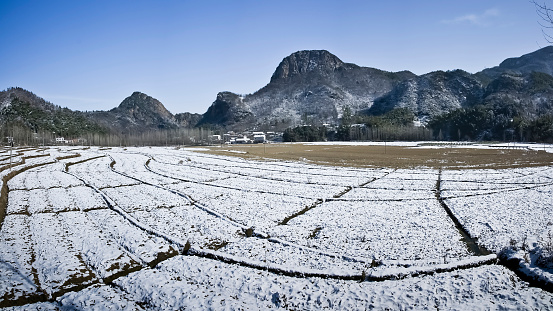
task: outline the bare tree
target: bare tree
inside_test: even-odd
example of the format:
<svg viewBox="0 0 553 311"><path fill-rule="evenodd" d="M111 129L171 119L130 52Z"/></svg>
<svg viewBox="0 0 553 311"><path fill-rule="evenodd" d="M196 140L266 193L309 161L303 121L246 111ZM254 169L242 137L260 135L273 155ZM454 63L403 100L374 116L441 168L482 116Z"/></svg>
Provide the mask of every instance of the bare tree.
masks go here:
<svg viewBox="0 0 553 311"><path fill-rule="evenodd" d="M536 11L541 20L538 22L542 28L542 32L544 36L548 43L553 43L553 36L547 33L547 29L553 29L553 8L545 2L542 3L535 0L531 1L535 5Z"/></svg>

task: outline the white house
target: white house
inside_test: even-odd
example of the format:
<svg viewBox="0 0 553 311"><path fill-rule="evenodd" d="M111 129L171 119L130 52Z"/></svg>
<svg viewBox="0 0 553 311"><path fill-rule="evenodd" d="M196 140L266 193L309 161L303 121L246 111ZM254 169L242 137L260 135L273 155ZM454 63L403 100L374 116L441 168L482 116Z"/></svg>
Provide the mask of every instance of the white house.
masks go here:
<svg viewBox="0 0 553 311"><path fill-rule="evenodd" d="M250 139L246 136L241 137L243 138L236 138L235 141L236 144L241 144L250 143Z"/></svg>
<svg viewBox="0 0 553 311"><path fill-rule="evenodd" d="M263 134L255 134L257 135L253 135L253 142L256 143L264 143L266 140L266 136Z"/></svg>

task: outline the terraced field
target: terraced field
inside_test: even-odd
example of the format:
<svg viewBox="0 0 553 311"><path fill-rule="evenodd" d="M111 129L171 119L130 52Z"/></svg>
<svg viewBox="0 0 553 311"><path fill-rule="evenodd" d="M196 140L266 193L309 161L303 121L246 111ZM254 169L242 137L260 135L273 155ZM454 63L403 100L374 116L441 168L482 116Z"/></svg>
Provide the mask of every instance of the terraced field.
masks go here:
<svg viewBox="0 0 553 311"><path fill-rule="evenodd" d="M301 161L265 160L204 153L196 149L160 148L65 148L21 149L10 158L8 151L0 152L0 173L3 179L0 213L0 307L11 310L114 309L131 310L202 309L282 309L299 310L322 309L495 309L501 306L507 309L548 309L553 305L552 283L553 255L553 201L553 165L536 164L496 169L423 166L414 167L382 166L324 166Z"/></svg>

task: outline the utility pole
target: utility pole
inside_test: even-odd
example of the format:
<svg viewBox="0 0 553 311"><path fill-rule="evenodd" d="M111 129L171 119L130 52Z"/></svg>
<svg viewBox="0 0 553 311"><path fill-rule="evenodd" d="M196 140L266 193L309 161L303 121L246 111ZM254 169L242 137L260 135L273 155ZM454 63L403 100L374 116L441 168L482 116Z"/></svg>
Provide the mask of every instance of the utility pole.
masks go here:
<svg viewBox="0 0 553 311"><path fill-rule="evenodd" d="M13 137L8 137L8 142L10 145L10 171L11 173L12 165L12 154L13 144L14 146L13 141Z"/></svg>

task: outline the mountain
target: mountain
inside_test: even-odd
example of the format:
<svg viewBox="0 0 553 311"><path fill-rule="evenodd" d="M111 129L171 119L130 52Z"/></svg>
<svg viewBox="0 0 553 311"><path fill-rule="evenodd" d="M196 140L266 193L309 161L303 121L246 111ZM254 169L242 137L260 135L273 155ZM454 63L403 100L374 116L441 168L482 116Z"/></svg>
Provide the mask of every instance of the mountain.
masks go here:
<svg viewBox="0 0 553 311"><path fill-rule="evenodd" d="M227 91L218 93L215 100L204 114L181 113L174 115L166 109L159 100L140 92L135 92L125 99L116 107L108 111L81 112L59 107L21 88L10 88L0 93L0 118L2 122L21 125L35 132L54 132L73 137L88 133L129 134L140 134L157 130L187 128L196 126L220 128L228 130L282 130L299 125L340 124L345 111L349 121L362 122L370 117L384 115L389 119L392 115L406 116L412 114L424 124L429 121L440 132L451 132L455 124L467 123L467 128L477 128L471 115L477 115L481 121L478 125L484 134L477 137L497 138L498 133L505 133L516 125L522 137L522 130L540 118L540 125L547 133L547 121L543 116L553 115L553 47L547 47L520 57L507 59L498 66L486 69L474 74L461 70L437 71L418 76L408 71L391 72L344 62L336 56L325 50L298 51L287 56L278 64L267 85L252 94L242 95ZM461 137L461 131L450 133L450 137ZM466 137L476 137L474 132Z"/></svg>
<svg viewBox="0 0 553 311"><path fill-rule="evenodd" d="M211 124L214 125L219 125L225 127L234 127L237 123L246 124L250 124L254 122L253 115L249 107L246 106L242 97L236 94L229 92L221 92L217 94L217 98L213 104L209 107L207 111L202 117L198 123L199 126Z"/></svg>
<svg viewBox="0 0 553 311"><path fill-rule="evenodd" d="M178 126L182 128L193 128L199 122L202 117L202 114L185 112L186 113L178 113L174 115L176 121Z"/></svg>
<svg viewBox="0 0 553 311"><path fill-rule="evenodd" d="M548 90L538 94L535 87L540 88L539 84L546 80L543 76L531 76L535 72L543 73L549 76L553 75L553 47L549 46L517 58L510 58L504 61L498 66L486 69L476 74L471 74L463 70L437 71L419 76L407 71L397 72L389 72L344 62L326 50L299 51L284 58L277 67L267 85L252 94L242 96L229 92L221 92L197 125L211 125L220 126L230 129L244 129L251 128L280 130L295 125L306 124L339 123L343 111L346 106L354 113L365 115L380 115L398 108L406 108L412 111L418 119L424 122L437 116L458 109L470 108L479 105L490 105L496 108L500 99L516 102L520 109L529 109L529 115L551 112L546 104L536 104L553 100ZM511 79L524 79L523 89L510 89L507 85ZM548 89L542 84L542 90Z"/></svg>
<svg viewBox="0 0 553 311"><path fill-rule="evenodd" d="M553 111L553 76L542 72L532 71L534 72L523 74L505 73L490 83L483 95L482 103L497 113L512 116L522 116L529 119L533 119L545 114L551 114Z"/></svg>
<svg viewBox="0 0 553 311"><path fill-rule="evenodd" d="M0 109L4 109L9 107L14 99L18 99L23 102L27 102L31 107L42 110L46 112L51 112L57 109L61 108L53 104L44 100L33 93L22 88L15 87L13 88L8 88L7 90L0 92Z"/></svg>
<svg viewBox="0 0 553 311"><path fill-rule="evenodd" d="M0 121L15 124L31 130L36 133L49 133L69 137L76 137L88 134L138 134L148 131L163 129L190 128L194 127L201 118L201 114L183 113L174 115L166 109L162 103L156 99L141 92L135 92L121 102L119 106L108 111L97 111L87 112L75 111L55 105L22 88L10 88L0 93Z"/></svg>
<svg viewBox="0 0 553 311"><path fill-rule="evenodd" d="M325 50L298 51L283 59L276 69L267 85L253 94L242 96L229 92L223 92L218 94L216 99L200 121L198 125L205 125L209 124L223 126L229 129L241 129L253 127L261 128L268 127L279 131L296 124L307 123L319 124L324 123L336 123L341 116L343 109L347 106L356 111L370 107L375 99L387 94L397 85L407 79L417 77L412 73L407 71L394 73L343 62L336 56Z"/></svg>
<svg viewBox="0 0 553 311"><path fill-rule="evenodd" d="M498 66L482 70L481 72L475 74L475 76L486 82L491 82L491 80L498 78L504 73L517 74L529 74L533 72L541 72L553 76L553 46L547 46L536 51L519 57L509 58L505 60Z"/></svg>
<svg viewBox="0 0 553 311"><path fill-rule="evenodd" d="M482 83L469 73L461 70L456 70L447 72L441 71L433 72L404 81L398 85L387 94L375 100L374 105L363 113L369 114L380 115L397 108L407 108L413 112L419 119L425 120L437 115L443 114L452 110L474 105L480 103L484 90Z"/></svg>
<svg viewBox="0 0 553 311"><path fill-rule="evenodd" d="M57 135L74 136L78 136L87 132L102 133L106 133L108 129L89 119L86 113L78 111L73 111L67 108L62 108L44 100L31 92L20 88L10 88L0 93L0 119L2 123L9 125L4 130L11 126L13 132L13 125L19 125L31 130L35 133L57 133ZM7 137L13 135L13 133L5 133Z"/></svg>
<svg viewBox="0 0 553 311"><path fill-rule="evenodd" d="M179 126L175 116L166 109L160 101L152 97L140 92L135 92L123 100L119 106L108 111L95 111L88 114L91 119L117 133L130 134L143 132L147 130L158 129L173 129Z"/></svg>

